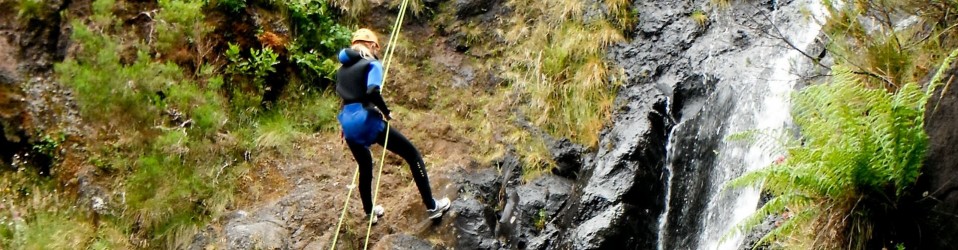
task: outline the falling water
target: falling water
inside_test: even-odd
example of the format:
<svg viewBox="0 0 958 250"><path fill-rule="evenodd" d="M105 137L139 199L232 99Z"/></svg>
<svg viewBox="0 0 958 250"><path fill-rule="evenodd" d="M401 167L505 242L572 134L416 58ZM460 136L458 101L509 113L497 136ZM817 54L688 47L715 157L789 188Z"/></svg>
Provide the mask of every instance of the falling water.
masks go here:
<svg viewBox="0 0 958 250"><path fill-rule="evenodd" d="M749 97L744 99L746 105L738 105L729 119L732 122L728 130L732 133L753 130L774 135L786 129L791 120L789 98L799 78L791 72L803 55L799 51L789 50L771 64L771 71L763 86L747 86L748 84L739 85L735 88ZM741 190L723 190L719 188L719 192L712 194L710 206L706 211L705 225L699 241L703 249L738 249L743 239L743 235L735 235L722 241L723 237L737 224L755 211L760 198L760 191L758 186ZM776 156L781 154L772 143L755 143L743 146L724 142L719 148L719 158L716 165L717 172L713 172L713 181L721 180L722 185L745 172L740 170L740 166L745 166L745 171L753 171L766 166L771 163ZM812 20L805 20L806 28L794 34L786 34L786 38L800 48L807 48L821 31L821 26ZM809 8L817 8L817 16L824 12L820 3L810 3ZM777 22L778 8L776 3L775 10L772 14L773 22ZM737 124L737 121L752 120L755 124Z"/></svg>
<svg viewBox="0 0 958 250"><path fill-rule="evenodd" d="M773 142L756 143L731 142L723 140L726 136L741 132L756 131L760 134L776 135L786 130L791 122L789 98L799 79L792 73L809 64L798 50L776 48L762 51L772 55L761 57L767 60L759 65L765 69L744 72L734 80L718 80L716 95L728 95L724 98L712 97L713 107L706 107L713 117L680 123L673 129L667 149L668 154L666 208L659 221L659 238L658 249L739 249L745 236L738 234L728 234L732 228L756 210L760 197L760 190L756 187L725 190L726 183L748 171L753 171L766 166L782 153ZM797 12L799 8L781 8L775 0L770 19L781 31L782 36L798 48L808 48L822 30L818 20L823 20L824 10L819 0L807 0L802 2L811 15L805 18L794 12L785 17L778 17L786 10ZM711 162L698 162L694 159L677 160L672 158L702 155L701 144L708 138L720 138L710 150L716 154ZM699 180L674 179L677 171L686 171L682 178L699 174ZM671 193L676 186L682 186L677 192L707 192L700 194ZM705 61L703 65L725 64L722 59L712 63ZM686 139L682 141L674 137L678 133L683 133ZM693 146L679 146L674 143L693 143ZM687 205L683 207L669 207L680 202ZM708 129L718 125L723 129ZM686 122L704 123L700 124L683 124ZM701 223L692 226L687 223Z"/></svg>

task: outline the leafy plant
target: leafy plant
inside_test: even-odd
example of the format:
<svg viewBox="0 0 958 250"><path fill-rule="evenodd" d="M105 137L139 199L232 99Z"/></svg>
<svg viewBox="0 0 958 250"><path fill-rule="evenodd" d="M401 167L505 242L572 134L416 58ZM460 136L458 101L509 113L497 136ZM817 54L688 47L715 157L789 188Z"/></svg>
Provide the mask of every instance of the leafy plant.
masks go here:
<svg viewBox="0 0 958 250"><path fill-rule="evenodd" d="M538 211L536 218L535 216L534 224L535 228L540 231L544 229L547 222L548 217L545 209L543 208Z"/></svg>
<svg viewBox="0 0 958 250"><path fill-rule="evenodd" d="M230 84L233 96L232 99L234 106L240 110L255 110L255 108L260 102L266 90L265 78L276 70L274 66L279 63L278 56L271 48L267 47L260 49L250 49L248 58L242 57L240 48L237 44L230 43L226 52L227 59L229 63L226 67L226 72L230 79Z"/></svg>
<svg viewBox="0 0 958 250"><path fill-rule="evenodd" d="M335 21L336 16L333 10L329 8L327 1L300 0L288 0L286 4L286 11L293 28L293 33L296 39L289 47L290 61L295 63L304 82L313 83L320 81L330 82L334 79L333 75L338 66L338 62L332 59L339 49L347 47L350 41L351 30Z"/></svg>
<svg viewBox="0 0 958 250"><path fill-rule="evenodd" d="M894 207L904 191L912 185L919 175L927 145L927 136L923 129L926 102L935 88L941 84L941 74L958 55L957 49L945 61L925 90L914 83L905 84L892 93L882 89L867 88L850 69L835 65L832 71L834 75L831 83L808 87L794 97L793 118L801 130L802 139L788 143L788 158L783 162L742 176L730 183L734 187L742 187L761 183L764 190L776 196L738 227L739 232L747 232L768 216L774 214L788 214L784 222L761 239L757 244L786 241L811 242L813 248L830 248L849 247L861 250L871 235L873 211L881 211L883 207Z"/></svg>
<svg viewBox="0 0 958 250"><path fill-rule="evenodd" d="M40 140L40 141L32 146L33 151L46 156L56 161L60 159L59 151L62 143L66 140L66 135L62 133L52 137L48 134L45 134Z"/></svg>
<svg viewBox="0 0 958 250"><path fill-rule="evenodd" d="M163 54L172 53L177 49L188 49L210 31L210 28L205 25L204 20L205 17L202 11L204 5L202 1L164 0L159 1L160 10L156 15L155 19L160 20L156 22L156 49Z"/></svg>
<svg viewBox="0 0 958 250"><path fill-rule="evenodd" d="M229 13L235 14L246 8L246 0L212 0L216 3L212 5Z"/></svg>
<svg viewBox="0 0 958 250"><path fill-rule="evenodd" d="M305 51L298 44L293 43L289 50L293 52L290 56L291 60L297 65L304 77L304 82L313 83L320 79L324 79L327 81L331 82L335 80L335 73L339 66L339 63L329 58L323 58L318 51L312 50Z"/></svg>
<svg viewBox="0 0 958 250"><path fill-rule="evenodd" d="M329 8L326 1L302 0L289 0L287 4L288 15L292 25L294 35L298 37L297 42L299 43L300 53L304 53L310 51L323 55L331 55L341 48L348 46L351 38L351 30L335 21L335 14Z"/></svg>

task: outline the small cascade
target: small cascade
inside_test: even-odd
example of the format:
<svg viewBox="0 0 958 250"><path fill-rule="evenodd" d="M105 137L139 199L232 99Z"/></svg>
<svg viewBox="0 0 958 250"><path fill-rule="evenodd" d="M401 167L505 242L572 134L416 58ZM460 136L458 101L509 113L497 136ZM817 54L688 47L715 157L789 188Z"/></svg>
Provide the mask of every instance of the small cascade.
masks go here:
<svg viewBox="0 0 958 250"><path fill-rule="evenodd" d="M783 42L768 38L765 44L757 44L739 54L731 53L713 56L712 46L708 47L708 55L697 74L706 79L713 75L718 76L714 83L704 80L702 84L714 84L715 88L703 108L692 117L684 117L671 133L667 153L667 167L665 209L659 220L658 249L739 249L744 239L743 235L729 233L736 225L755 211L761 196L759 188L726 189L726 183L745 173L767 166L784 153L771 138L784 135L791 125L790 98L800 77L794 74L812 65L801 53L785 46L758 46ZM813 44L820 31L825 11L820 0L792 1L786 7L773 0L768 21L780 29L783 37L796 47L805 49ZM751 67L755 70L741 70L731 73L726 66L736 56L745 56L758 61ZM757 133L758 140L749 142L727 141L726 136L745 132ZM804 16L798 12L804 7L812 16Z"/></svg>

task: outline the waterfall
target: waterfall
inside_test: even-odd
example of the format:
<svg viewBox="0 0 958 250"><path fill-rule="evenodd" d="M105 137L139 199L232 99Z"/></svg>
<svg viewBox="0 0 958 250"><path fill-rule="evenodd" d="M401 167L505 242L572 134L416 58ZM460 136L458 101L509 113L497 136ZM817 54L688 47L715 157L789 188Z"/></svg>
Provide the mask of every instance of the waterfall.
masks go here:
<svg viewBox="0 0 958 250"><path fill-rule="evenodd" d="M667 149L666 183L665 210L659 220L658 249L740 249L744 236L727 233L756 210L760 197L759 187L725 190L726 183L746 172L756 170L768 165L783 152L770 137L785 133L791 122L789 99L799 79L793 72L800 72L802 67L810 67L811 63L798 51L784 47L779 39L765 38L766 44L759 43L741 52L713 56L711 45L699 73L706 79L713 75L717 77L714 90L700 111L693 118L684 118L672 131ZM819 0L803 0L780 5L775 0L769 19L780 31L782 37L798 48L804 49L810 46L821 31L820 21L824 19L825 11ZM762 138L751 143L725 141L726 136L754 130ZM737 57L747 57L746 61L759 61L753 65L729 69L727 65ZM707 79L700 84L709 84ZM763 47L770 44L780 45Z"/></svg>

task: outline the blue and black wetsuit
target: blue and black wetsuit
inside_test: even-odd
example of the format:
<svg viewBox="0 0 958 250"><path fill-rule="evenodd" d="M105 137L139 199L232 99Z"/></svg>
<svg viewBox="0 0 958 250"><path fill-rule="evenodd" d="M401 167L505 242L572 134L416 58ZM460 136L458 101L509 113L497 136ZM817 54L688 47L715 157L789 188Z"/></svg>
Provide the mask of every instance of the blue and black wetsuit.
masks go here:
<svg viewBox="0 0 958 250"><path fill-rule="evenodd" d="M368 215L373 208L371 192L373 161L369 148L373 143L384 144L386 135L384 118L389 118L390 112L383 99L380 92L383 78L383 66L378 60L372 60L361 57L357 51L350 49L344 49L339 54L339 60L343 64L337 73L336 92L343 100L343 108L337 117L343 129L343 134L352 153L359 166L359 188L364 210ZM386 149L401 156L409 164L415 181L427 209L434 209L435 205L424 164L420 153L411 142L396 129L392 127L389 131L389 143Z"/></svg>

